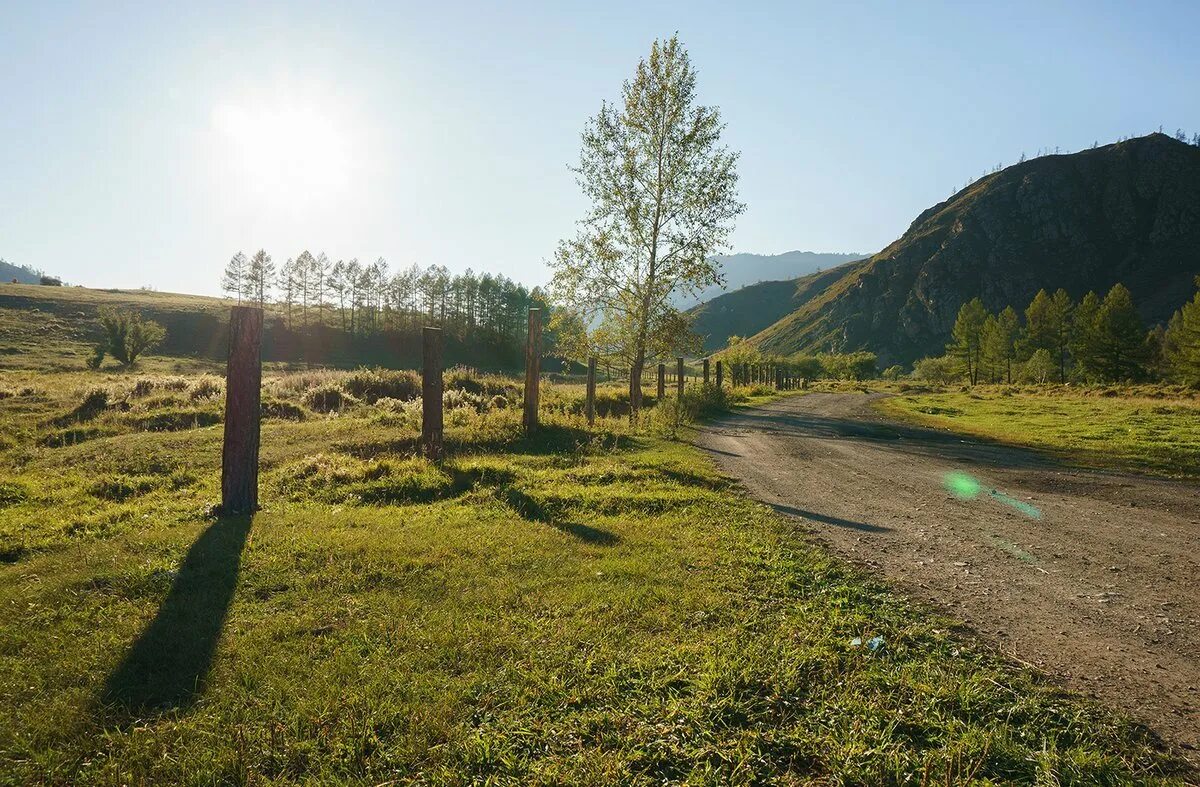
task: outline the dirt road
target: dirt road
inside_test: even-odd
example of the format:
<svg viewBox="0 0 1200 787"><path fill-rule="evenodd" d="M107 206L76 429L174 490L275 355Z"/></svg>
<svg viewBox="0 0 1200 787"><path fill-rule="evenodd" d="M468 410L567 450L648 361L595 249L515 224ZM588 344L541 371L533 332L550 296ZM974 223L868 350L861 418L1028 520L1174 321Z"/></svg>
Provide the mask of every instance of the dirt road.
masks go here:
<svg viewBox="0 0 1200 787"><path fill-rule="evenodd" d="M788 398L724 418L701 433L698 443L757 498L792 517L838 553L882 573L895 586L948 612L1006 653L1061 678L1066 685L1127 712L1179 746L1192 764L1200 764L1200 490L1194 485L1066 467L1035 452L993 445L945 432L902 425L886 420L869 406L878 395L818 394ZM947 492L947 473L966 473L981 483L978 493L963 500ZM955 488L969 496L975 489L961 476Z"/></svg>

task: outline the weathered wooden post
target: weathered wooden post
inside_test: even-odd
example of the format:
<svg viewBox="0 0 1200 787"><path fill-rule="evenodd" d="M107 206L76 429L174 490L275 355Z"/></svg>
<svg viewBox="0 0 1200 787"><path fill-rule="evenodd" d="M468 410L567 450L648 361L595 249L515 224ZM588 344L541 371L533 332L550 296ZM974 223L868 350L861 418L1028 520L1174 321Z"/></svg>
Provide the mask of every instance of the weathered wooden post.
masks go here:
<svg viewBox="0 0 1200 787"><path fill-rule="evenodd" d="M684 390L684 361L683 357L677 357L677 395L680 401L682 401Z"/></svg>
<svg viewBox="0 0 1200 787"><path fill-rule="evenodd" d="M658 372L657 385L657 400L660 404L665 398L666 368L664 363L659 363L657 371Z"/></svg>
<svg viewBox="0 0 1200 787"><path fill-rule="evenodd" d="M783 374L782 369L776 367L775 372L775 386L776 390L783 390Z"/></svg>
<svg viewBox="0 0 1200 787"><path fill-rule="evenodd" d="M261 369L261 343L263 327L263 312L260 307L236 306L231 309L227 369L223 449L222 454L222 514L250 514L257 509L258 462L260 441Z"/></svg>
<svg viewBox="0 0 1200 787"><path fill-rule="evenodd" d="M422 332L423 348L422 387L422 452L427 459L435 462L441 460L443 453L443 378L442 329L434 327L424 327Z"/></svg>
<svg viewBox="0 0 1200 787"><path fill-rule="evenodd" d="M540 309L532 307L529 311L528 326L528 335L526 349L526 372L524 394L524 410L523 423L526 434L536 430L538 423L541 340Z"/></svg>
<svg viewBox="0 0 1200 787"><path fill-rule="evenodd" d="M722 360L718 359L715 365L715 378L716 386L719 390L723 384L723 367Z"/></svg>
<svg viewBox="0 0 1200 787"><path fill-rule="evenodd" d="M710 359L706 358L703 361L703 383L706 388L710 384Z"/></svg>
<svg viewBox="0 0 1200 787"><path fill-rule="evenodd" d="M586 401L585 410L588 426L594 425L595 407L596 373L597 360L594 356L588 358L588 365L586 391Z"/></svg>

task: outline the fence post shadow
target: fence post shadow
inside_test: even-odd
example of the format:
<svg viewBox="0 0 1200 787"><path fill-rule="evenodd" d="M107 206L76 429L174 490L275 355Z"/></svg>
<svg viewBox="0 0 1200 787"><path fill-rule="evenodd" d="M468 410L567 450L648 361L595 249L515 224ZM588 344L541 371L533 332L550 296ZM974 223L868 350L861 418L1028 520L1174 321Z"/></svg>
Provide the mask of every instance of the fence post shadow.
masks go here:
<svg viewBox="0 0 1200 787"><path fill-rule="evenodd" d="M104 705L118 705L132 712L162 710L189 705L201 691L213 658L235 590L242 552L251 526L252 515L221 517L206 528L191 546L166 597L157 613L107 680L101 700Z"/></svg>

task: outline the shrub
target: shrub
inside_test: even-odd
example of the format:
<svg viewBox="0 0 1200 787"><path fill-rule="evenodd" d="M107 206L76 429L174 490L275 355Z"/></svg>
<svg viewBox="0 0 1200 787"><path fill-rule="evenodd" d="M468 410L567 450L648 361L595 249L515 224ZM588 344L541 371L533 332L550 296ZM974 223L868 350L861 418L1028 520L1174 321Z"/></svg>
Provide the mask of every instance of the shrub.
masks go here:
<svg viewBox="0 0 1200 787"><path fill-rule="evenodd" d="M305 392L303 403L310 409L321 413L339 412L358 403L356 398L335 385L324 385Z"/></svg>
<svg viewBox="0 0 1200 787"><path fill-rule="evenodd" d="M881 376L884 380L895 381L899 380L904 374L904 368L899 365L892 365L882 372Z"/></svg>
<svg viewBox="0 0 1200 787"><path fill-rule="evenodd" d="M180 408L152 412L134 417L131 421L134 427L143 431L180 431L214 425L221 422L222 416L218 411L190 408Z"/></svg>
<svg viewBox="0 0 1200 787"><path fill-rule="evenodd" d="M77 420L86 420L96 417L108 407L109 401L109 391L104 388L92 388L85 392L80 404L72 414L73 418Z"/></svg>
<svg viewBox="0 0 1200 787"><path fill-rule="evenodd" d="M224 381L217 377L206 375L193 382L188 391L189 398L193 401L198 401L206 399L218 397L224 393Z"/></svg>
<svg viewBox="0 0 1200 787"><path fill-rule="evenodd" d="M107 307L102 307L99 311L100 326L103 334L102 340L95 348L94 356L87 364L92 368L99 368L106 354L110 355L124 366L132 366L141 355L157 346L166 336L165 328L153 321L144 320L139 313Z"/></svg>
<svg viewBox="0 0 1200 787"><path fill-rule="evenodd" d="M420 397L421 381L417 372L404 370L360 369L346 375L341 382L341 387L349 394L368 403L372 403L381 398L390 398L400 400L407 400Z"/></svg>
<svg viewBox="0 0 1200 787"><path fill-rule="evenodd" d="M149 378L139 378L136 382L131 392L131 396L140 398L147 396L153 391L156 386L155 381Z"/></svg>
<svg viewBox="0 0 1200 787"><path fill-rule="evenodd" d="M269 397L263 399L261 403L261 418L271 418L295 421L303 421L306 416L305 411L297 404L285 400Z"/></svg>
<svg viewBox="0 0 1200 787"><path fill-rule="evenodd" d="M914 365L913 377L917 379L941 385L946 385L960 378L960 370L958 362L949 356L940 356L920 359Z"/></svg>

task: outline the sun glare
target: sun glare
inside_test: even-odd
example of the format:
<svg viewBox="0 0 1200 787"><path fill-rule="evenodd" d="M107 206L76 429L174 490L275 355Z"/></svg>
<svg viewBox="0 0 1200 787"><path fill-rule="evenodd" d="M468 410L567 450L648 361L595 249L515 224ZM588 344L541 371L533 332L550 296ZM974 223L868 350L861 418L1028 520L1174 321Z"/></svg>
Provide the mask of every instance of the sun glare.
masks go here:
<svg viewBox="0 0 1200 787"><path fill-rule="evenodd" d="M227 102L214 107L211 123L219 141L219 155L226 170L237 181L241 196L252 198L286 199L304 202L323 199L343 193L351 183L354 151L337 110L331 106L320 106L313 103L239 103Z"/></svg>

